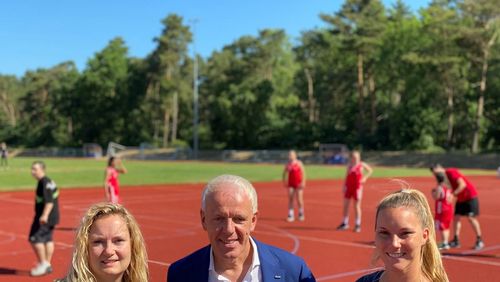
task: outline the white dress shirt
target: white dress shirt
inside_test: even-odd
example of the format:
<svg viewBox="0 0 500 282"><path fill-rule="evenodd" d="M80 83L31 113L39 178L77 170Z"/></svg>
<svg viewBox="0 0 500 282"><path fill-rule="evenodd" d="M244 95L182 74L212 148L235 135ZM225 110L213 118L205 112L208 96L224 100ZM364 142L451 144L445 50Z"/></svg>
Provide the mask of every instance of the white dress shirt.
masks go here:
<svg viewBox="0 0 500 282"><path fill-rule="evenodd" d="M250 240L253 251L252 258L252 263L245 276L242 282L257 282L262 281L262 274L260 268L260 261L258 253L257 247L253 239L250 236ZM215 271L214 262L213 250L211 247L210 251L210 255L209 274L209 282L231 282L229 279L220 274Z"/></svg>

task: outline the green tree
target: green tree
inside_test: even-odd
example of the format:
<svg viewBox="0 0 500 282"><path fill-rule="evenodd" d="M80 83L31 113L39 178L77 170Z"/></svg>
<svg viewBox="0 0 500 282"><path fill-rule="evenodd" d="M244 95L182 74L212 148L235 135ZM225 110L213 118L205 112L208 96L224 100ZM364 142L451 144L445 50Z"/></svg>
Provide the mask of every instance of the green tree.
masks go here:
<svg viewBox="0 0 500 282"><path fill-rule="evenodd" d="M20 126L24 134L24 143L29 146L45 146L66 145L71 142L72 124L72 119L67 115L71 111L69 103L67 103L71 96L74 85L78 77L78 72L73 62L66 62L49 69L39 69L35 71L28 71L24 76L22 80L24 87L25 93L20 100L22 109L21 122Z"/></svg>
<svg viewBox="0 0 500 282"><path fill-rule="evenodd" d="M451 148L452 146L455 123L455 111L456 96L464 93L466 82L463 74L467 65L464 61L457 44L459 33L460 20L456 7L446 0L436 0L426 9L421 10L422 20L421 44L418 50L413 51L406 55L406 59L415 64L423 64L433 76L438 78L439 84L435 84L437 88L428 90L437 93L436 98L447 102L445 103L436 102L440 106L435 109L438 112L445 112L440 109L446 108L447 131L446 134L446 147ZM442 135L439 131L435 135Z"/></svg>
<svg viewBox="0 0 500 282"><path fill-rule="evenodd" d="M386 23L385 9L381 2L377 0L346 0L339 11L333 16L322 13L321 17L324 21L330 24L334 34L340 37L343 43L345 52L354 52L356 57L358 104L358 132L361 140L364 134L366 120L365 115L365 97L369 97L369 124L368 128L371 135L375 134L377 123L377 109L376 84L375 80L376 70L374 67L381 42L382 36Z"/></svg>
<svg viewBox="0 0 500 282"><path fill-rule="evenodd" d="M122 107L123 98L126 92L128 68L127 48L123 40L119 37L110 41L106 47L87 62L87 66L77 83L76 88L77 94L72 104L76 106L72 117L74 122L76 142L80 144L87 142L94 142L104 145L111 141L118 142L122 142L121 130L124 126L125 116L129 110Z"/></svg>
<svg viewBox="0 0 500 282"><path fill-rule="evenodd" d="M162 123L161 130L163 134L162 141L163 148L168 145L169 134L173 143L177 139L179 115L179 101L186 101L185 97L191 93L187 85L191 84L190 78L182 75L183 73L182 68L188 64L189 58L187 52L188 46L192 39L192 35L188 26L183 25L181 17L175 14L171 14L161 21L164 27L160 36L154 39L158 45L148 59L150 63L150 71L148 91L148 98L154 110L152 120L155 125L155 138L160 131L159 124Z"/></svg>
<svg viewBox="0 0 500 282"><path fill-rule="evenodd" d="M0 75L0 102L2 113L1 117L1 121L4 126L16 127L18 121L19 115L18 100L20 91L21 93L20 86L21 88L20 81L14 76L8 76Z"/></svg>
<svg viewBox="0 0 500 282"><path fill-rule="evenodd" d="M284 134L294 135L290 129L291 117L294 113L293 109L298 107L298 100L293 91L293 79L296 68L291 47L285 34L282 30L262 30L258 37L246 36L240 38L233 43L224 47L222 51L213 53L207 62L201 88L201 96L209 99L208 106L210 112L208 116L212 137L216 147L227 148L259 148L267 146L283 146Z"/></svg>
<svg viewBox="0 0 500 282"><path fill-rule="evenodd" d="M475 124L473 131L473 137L471 149L472 152L478 152L481 139L481 134L484 129L483 127L484 105L488 74L492 50L494 47L498 47L500 40L500 6L497 0L463 0L457 2L461 10L466 24L462 27L463 45L467 50L468 58L473 64L475 75L471 78L479 80L471 85L478 85Z"/></svg>

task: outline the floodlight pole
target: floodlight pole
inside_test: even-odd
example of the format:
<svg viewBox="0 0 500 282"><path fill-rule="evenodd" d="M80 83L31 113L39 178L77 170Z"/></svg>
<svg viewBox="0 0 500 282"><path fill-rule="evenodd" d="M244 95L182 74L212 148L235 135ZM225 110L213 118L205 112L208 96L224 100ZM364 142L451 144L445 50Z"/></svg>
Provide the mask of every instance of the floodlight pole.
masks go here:
<svg viewBox="0 0 500 282"><path fill-rule="evenodd" d="M193 30L193 62L194 60L193 67L193 158L198 160L199 140L198 132L199 114L198 90L198 63L196 51L195 36L196 27L197 19L192 19L194 20L190 20L192 24Z"/></svg>

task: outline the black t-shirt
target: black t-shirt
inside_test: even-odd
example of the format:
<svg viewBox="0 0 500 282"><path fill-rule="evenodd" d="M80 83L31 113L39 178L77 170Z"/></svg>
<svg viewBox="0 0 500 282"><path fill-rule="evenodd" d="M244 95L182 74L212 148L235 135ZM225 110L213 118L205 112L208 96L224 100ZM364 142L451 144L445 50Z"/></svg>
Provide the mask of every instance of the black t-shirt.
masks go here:
<svg viewBox="0 0 500 282"><path fill-rule="evenodd" d="M48 224L53 226L59 223L59 210L58 201L59 191L57 188L56 183L51 180L46 176L41 179L38 182L36 193L35 204L35 218L38 220L41 216L43 212L46 203L52 203L54 204L48 218Z"/></svg>

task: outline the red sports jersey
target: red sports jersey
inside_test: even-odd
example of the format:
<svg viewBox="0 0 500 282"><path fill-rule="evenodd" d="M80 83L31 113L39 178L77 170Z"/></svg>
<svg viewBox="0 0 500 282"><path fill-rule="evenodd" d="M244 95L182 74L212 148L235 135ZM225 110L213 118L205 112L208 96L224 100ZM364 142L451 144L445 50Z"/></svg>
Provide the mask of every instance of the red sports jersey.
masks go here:
<svg viewBox="0 0 500 282"><path fill-rule="evenodd" d="M468 201L474 198L478 195L477 191L474 185L457 170L458 169L453 168L449 168L445 170L447 177L454 192L458 187L458 179L461 178L463 179L466 185L466 188L460 192L457 196L457 202L463 202Z"/></svg>
<svg viewBox="0 0 500 282"><path fill-rule="evenodd" d="M109 177L107 180L107 185L112 187L111 191L110 192L117 196L119 195L119 190L118 171L113 167L108 167L107 170Z"/></svg>
<svg viewBox="0 0 500 282"><path fill-rule="evenodd" d="M297 161L293 162L289 162L286 166L286 170L288 173L288 186L291 187L298 188L302 182L303 178L303 172L300 163Z"/></svg>
<svg viewBox="0 0 500 282"><path fill-rule="evenodd" d="M352 190L352 189L356 190L360 188L361 188L362 170L362 164L360 163L358 164L353 166L349 166L345 182L346 188L348 190Z"/></svg>
<svg viewBox="0 0 500 282"><path fill-rule="evenodd" d="M453 192L445 186L441 185L437 187L437 198L435 202L435 217L436 225L439 230L445 230L449 229L453 216L453 207L452 203L447 201Z"/></svg>
<svg viewBox="0 0 500 282"><path fill-rule="evenodd" d="M435 202L435 211L436 217L434 218L438 219L438 216L447 215L447 214L452 215L453 211L453 206L451 202L448 202L448 199L452 193L450 189L443 185L442 185L437 188L438 197Z"/></svg>

